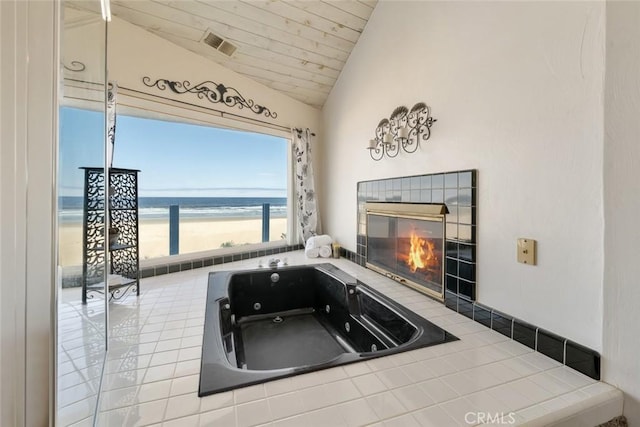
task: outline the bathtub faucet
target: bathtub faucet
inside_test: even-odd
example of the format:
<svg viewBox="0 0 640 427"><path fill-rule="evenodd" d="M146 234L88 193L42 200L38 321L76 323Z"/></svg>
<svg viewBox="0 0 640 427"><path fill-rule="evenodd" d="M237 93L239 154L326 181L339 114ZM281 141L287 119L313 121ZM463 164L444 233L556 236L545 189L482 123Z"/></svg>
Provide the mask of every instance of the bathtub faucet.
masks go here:
<svg viewBox="0 0 640 427"><path fill-rule="evenodd" d="M280 261L279 259L275 258L271 258L268 262L268 266L271 268L276 268L278 265Z"/></svg>

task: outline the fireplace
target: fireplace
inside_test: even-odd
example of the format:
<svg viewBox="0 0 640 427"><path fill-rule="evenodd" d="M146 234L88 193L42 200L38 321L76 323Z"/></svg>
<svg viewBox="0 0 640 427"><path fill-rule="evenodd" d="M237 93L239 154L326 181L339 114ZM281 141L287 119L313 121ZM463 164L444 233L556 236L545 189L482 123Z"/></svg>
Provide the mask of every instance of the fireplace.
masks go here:
<svg viewBox="0 0 640 427"><path fill-rule="evenodd" d="M445 215L448 211L445 204L397 203L384 203L366 202L365 207L367 218L367 251L366 266L399 282L438 299L443 301L444 295L445 226Z"/></svg>

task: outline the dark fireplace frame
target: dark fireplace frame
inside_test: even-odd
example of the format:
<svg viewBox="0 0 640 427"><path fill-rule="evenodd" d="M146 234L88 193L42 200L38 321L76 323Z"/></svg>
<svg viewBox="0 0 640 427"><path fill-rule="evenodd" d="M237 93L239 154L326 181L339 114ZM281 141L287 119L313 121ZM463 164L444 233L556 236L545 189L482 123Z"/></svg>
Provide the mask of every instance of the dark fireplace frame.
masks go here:
<svg viewBox="0 0 640 427"><path fill-rule="evenodd" d="M446 215L446 278L445 305L456 310L459 304L466 309L467 303L476 300L476 261L477 257L476 244L477 213L478 171L473 169L432 174L384 178L357 182L357 240L355 253L343 248L344 256L365 268L367 255L366 220L365 202L444 203L448 208L450 213Z"/></svg>

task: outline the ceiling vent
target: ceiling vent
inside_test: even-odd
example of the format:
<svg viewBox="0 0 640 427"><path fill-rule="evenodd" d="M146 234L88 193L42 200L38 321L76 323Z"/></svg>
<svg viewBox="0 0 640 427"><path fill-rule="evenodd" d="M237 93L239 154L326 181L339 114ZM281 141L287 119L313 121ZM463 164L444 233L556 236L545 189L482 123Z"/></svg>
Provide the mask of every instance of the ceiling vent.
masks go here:
<svg viewBox="0 0 640 427"><path fill-rule="evenodd" d="M222 42L218 48L218 51L230 57L235 52L237 48L232 44L225 40Z"/></svg>
<svg viewBox="0 0 640 427"><path fill-rule="evenodd" d="M236 51L237 47L231 43L225 40L221 37L215 34L210 31L207 31L202 41L213 48L229 57Z"/></svg>

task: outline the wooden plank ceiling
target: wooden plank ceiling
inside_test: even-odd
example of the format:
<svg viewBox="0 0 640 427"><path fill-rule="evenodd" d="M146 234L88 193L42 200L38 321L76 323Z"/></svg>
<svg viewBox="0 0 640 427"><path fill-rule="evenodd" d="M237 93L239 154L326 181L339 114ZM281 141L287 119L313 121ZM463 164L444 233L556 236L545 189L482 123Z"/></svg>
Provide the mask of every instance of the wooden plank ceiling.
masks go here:
<svg viewBox="0 0 640 427"><path fill-rule="evenodd" d="M322 107L376 5L377 0L207 0L111 0L112 14L176 44L307 104L318 108ZM237 48L230 57L203 42L209 31ZM86 1L70 1L74 7L86 7Z"/></svg>

